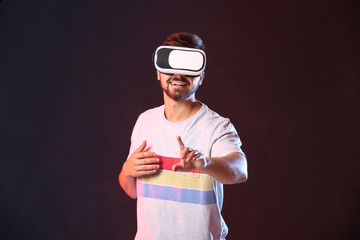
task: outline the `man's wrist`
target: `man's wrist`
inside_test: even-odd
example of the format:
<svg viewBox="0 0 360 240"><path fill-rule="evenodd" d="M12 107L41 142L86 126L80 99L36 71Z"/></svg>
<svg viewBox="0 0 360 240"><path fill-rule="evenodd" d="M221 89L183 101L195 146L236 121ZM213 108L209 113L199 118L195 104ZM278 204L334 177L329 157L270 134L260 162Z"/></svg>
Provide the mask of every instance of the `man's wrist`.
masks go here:
<svg viewBox="0 0 360 240"><path fill-rule="evenodd" d="M202 164L196 169L203 172L205 172L207 167L208 167L210 160L210 159L205 157L201 157L201 159L197 161L202 161Z"/></svg>
<svg viewBox="0 0 360 240"><path fill-rule="evenodd" d="M124 176L127 178L134 178L127 170L127 163L129 162L125 161L123 165L122 171Z"/></svg>

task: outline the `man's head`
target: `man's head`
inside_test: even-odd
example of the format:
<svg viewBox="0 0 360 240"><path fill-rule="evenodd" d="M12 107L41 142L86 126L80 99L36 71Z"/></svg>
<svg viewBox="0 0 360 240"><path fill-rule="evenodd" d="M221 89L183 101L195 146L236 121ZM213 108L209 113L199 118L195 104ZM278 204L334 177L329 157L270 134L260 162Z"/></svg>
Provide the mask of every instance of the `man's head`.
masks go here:
<svg viewBox="0 0 360 240"><path fill-rule="evenodd" d="M179 73L163 73L158 70L157 73L157 77L164 92L171 98L175 100L182 100L186 99L190 97L194 97L194 94L202 83L205 73L204 74L205 62L205 53L201 51L199 52L194 52L199 55L203 54L203 60L199 59L203 62L203 67L201 67L197 77L193 75L191 76ZM197 35L185 32L181 32L170 35L164 42L162 46L168 46L197 49L204 50L205 46L202 40ZM185 59L185 63L190 61ZM195 58L197 55L194 55Z"/></svg>
<svg viewBox="0 0 360 240"><path fill-rule="evenodd" d="M200 37L195 34L184 32L180 32L171 35L164 41L163 45L166 46L175 46L182 47L193 48L198 49L205 50L205 46L203 43L203 42Z"/></svg>
<svg viewBox="0 0 360 240"><path fill-rule="evenodd" d="M177 74L189 76L199 76L204 72L206 64L206 55L204 51L205 47L202 40L196 35L190 33L183 32L179 33L176 33L168 37L163 44L156 49L153 60L155 67L159 72L167 74Z"/></svg>

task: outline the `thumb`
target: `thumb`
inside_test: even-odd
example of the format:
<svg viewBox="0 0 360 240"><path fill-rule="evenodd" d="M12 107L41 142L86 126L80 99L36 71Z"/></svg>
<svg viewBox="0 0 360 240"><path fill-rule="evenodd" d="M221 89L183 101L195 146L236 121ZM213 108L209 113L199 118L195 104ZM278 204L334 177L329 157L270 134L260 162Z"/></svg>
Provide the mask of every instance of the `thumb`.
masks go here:
<svg viewBox="0 0 360 240"><path fill-rule="evenodd" d="M182 169L182 167L181 163L176 163L178 164L174 164L172 167L173 172L174 171L179 171L177 170Z"/></svg>
<svg viewBox="0 0 360 240"><path fill-rule="evenodd" d="M148 143L144 140L141 144L134 152L134 153L138 153L143 152L147 144Z"/></svg>

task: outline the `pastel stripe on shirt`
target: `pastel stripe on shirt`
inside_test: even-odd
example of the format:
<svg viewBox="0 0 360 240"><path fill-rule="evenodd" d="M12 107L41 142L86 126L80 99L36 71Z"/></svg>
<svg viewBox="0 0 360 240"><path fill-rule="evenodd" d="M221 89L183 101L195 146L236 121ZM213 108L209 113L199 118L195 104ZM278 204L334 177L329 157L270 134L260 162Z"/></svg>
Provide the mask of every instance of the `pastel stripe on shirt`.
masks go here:
<svg viewBox="0 0 360 240"><path fill-rule="evenodd" d="M157 156L160 158L160 170L155 174L137 178L137 188L138 196L149 198L159 199L172 201L206 205L216 203L216 199L213 186L213 181L211 177L199 171L185 172L175 172L171 171L171 166L180 161L180 159L161 156Z"/></svg>

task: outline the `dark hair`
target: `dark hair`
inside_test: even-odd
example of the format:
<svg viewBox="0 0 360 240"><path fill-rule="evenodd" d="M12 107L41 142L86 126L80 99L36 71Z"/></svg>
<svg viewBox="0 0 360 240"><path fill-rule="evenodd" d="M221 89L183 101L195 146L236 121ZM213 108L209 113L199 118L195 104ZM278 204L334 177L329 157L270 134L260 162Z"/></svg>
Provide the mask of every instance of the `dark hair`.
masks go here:
<svg viewBox="0 0 360 240"><path fill-rule="evenodd" d="M194 48L198 49L205 50L205 46L201 38L195 34L190 33L186 32L178 32L180 33L175 33L171 35L164 41L163 45L168 46L172 46L185 47Z"/></svg>

